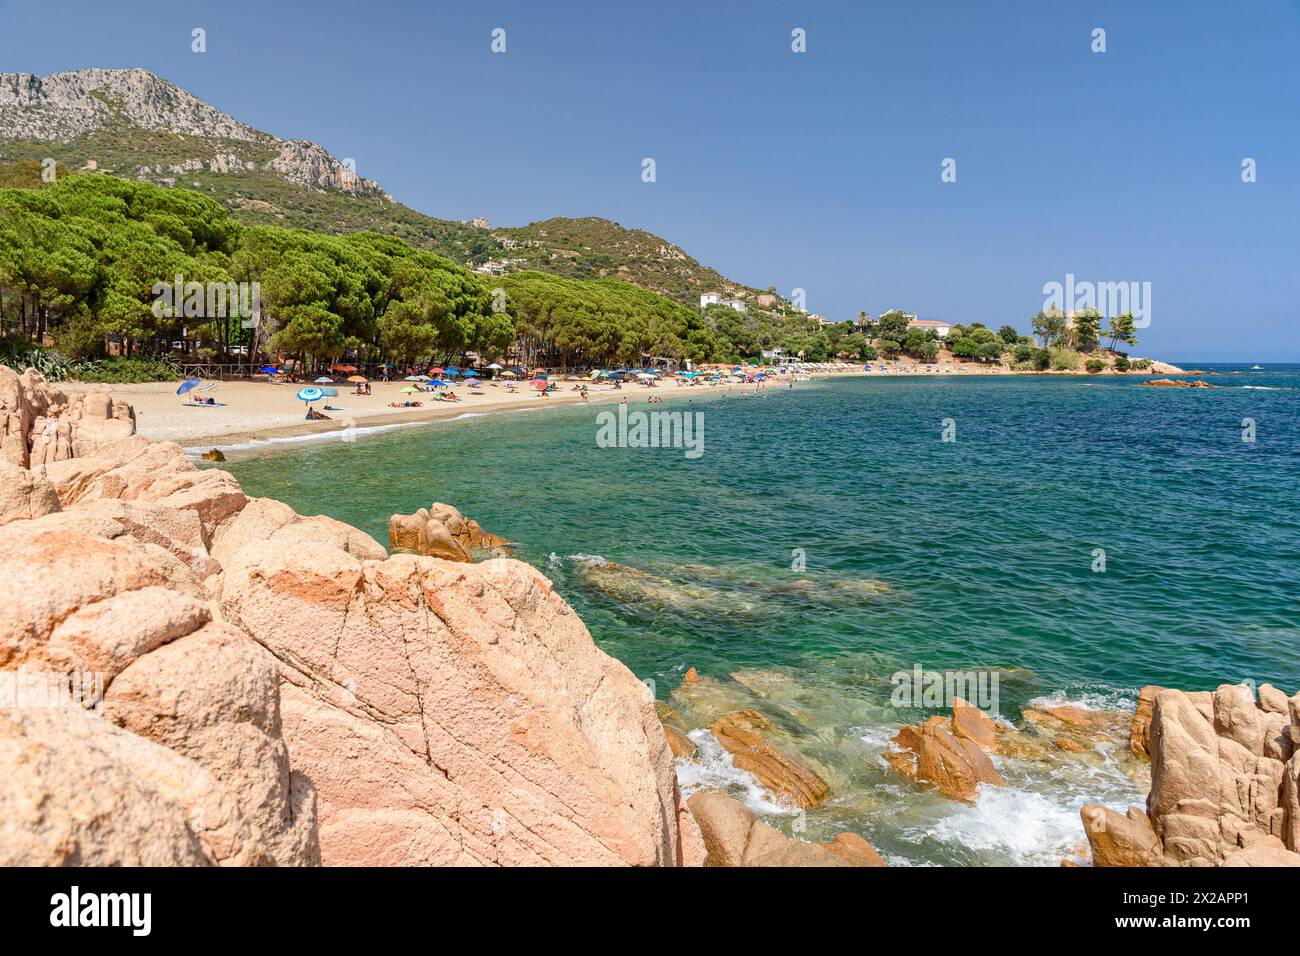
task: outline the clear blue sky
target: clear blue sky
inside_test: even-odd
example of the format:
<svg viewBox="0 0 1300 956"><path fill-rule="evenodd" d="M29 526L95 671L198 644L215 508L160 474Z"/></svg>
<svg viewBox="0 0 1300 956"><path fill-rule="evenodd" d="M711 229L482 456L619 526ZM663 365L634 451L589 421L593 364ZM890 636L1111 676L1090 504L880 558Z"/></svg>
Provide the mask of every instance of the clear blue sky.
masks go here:
<svg viewBox="0 0 1300 956"><path fill-rule="evenodd" d="M734 279L762 287L805 288L810 310L840 319L900 306L930 318L1027 326L1043 301L1042 285L1073 272L1080 280L1152 282L1151 323L1135 352L1179 360L1300 361L1300 2L1122 2L668 2L370 3L0 2L0 70L45 73L91 66L148 68L257 128L282 136L317 140L407 204L432 215L513 225L557 215L597 215L662 235ZM190 30L207 29L208 53L191 53ZM507 30L507 53L489 51L491 29ZM808 52L791 53L790 31L806 28ZM1092 28L1106 29L1107 53L1090 52ZM957 160L957 183L939 181L944 157ZM1241 182L1242 158L1257 160L1258 182ZM641 182L642 158L657 162L657 183Z"/></svg>

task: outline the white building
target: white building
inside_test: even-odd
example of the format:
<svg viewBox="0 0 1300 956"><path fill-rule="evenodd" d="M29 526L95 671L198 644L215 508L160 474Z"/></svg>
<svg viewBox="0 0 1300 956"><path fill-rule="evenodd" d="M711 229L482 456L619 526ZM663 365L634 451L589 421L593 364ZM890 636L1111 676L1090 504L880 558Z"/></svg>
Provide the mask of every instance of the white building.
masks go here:
<svg viewBox="0 0 1300 956"><path fill-rule="evenodd" d="M946 338L951 329L951 325L945 321L927 320L923 320L912 317L908 323L908 328L918 328L924 330L934 331L939 338Z"/></svg>
<svg viewBox="0 0 1300 956"><path fill-rule="evenodd" d="M739 299L733 298L731 299L722 300L721 304L725 305L739 312L747 312L747 306L745 302Z"/></svg>
<svg viewBox="0 0 1300 956"><path fill-rule="evenodd" d="M721 293L711 292L707 292L700 295L700 307L703 311L709 305L719 304L721 300Z"/></svg>

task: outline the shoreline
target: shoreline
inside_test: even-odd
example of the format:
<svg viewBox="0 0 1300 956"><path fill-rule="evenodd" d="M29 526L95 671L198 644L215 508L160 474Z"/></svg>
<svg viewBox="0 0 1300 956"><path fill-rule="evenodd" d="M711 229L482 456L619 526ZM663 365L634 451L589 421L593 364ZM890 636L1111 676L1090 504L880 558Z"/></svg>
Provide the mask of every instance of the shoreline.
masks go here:
<svg viewBox="0 0 1300 956"><path fill-rule="evenodd" d="M194 406L175 394L175 383L103 384L68 381L54 384L70 394L102 389L134 406L138 433L153 441L175 441L193 457L210 449L239 454L280 444L290 445L319 440L348 440L342 431L358 435L493 414L559 406L610 404L627 397L631 404L647 397L635 384L616 390L608 386L590 385L587 403L571 388L578 380L563 380L560 390L544 398L522 384L517 392L507 392L493 385L474 392L459 388L460 402L430 402L420 408L390 408L388 402L409 397L400 392L409 382L372 382L373 395L356 396L346 392L329 401L343 403L336 410L326 409L331 419L311 422L303 417L304 404L294 397L299 386L246 381L217 383L212 394L228 403L221 406ZM809 372L808 381L844 377L867 378L952 378L1029 376L1094 378L1120 375L1135 379L1187 373L1161 362L1161 370L1122 373L1048 372L1013 371L1007 368L946 364L927 372L917 366L897 366L887 371L866 372L860 366ZM710 386L661 385L644 391L668 399L760 390L756 384L733 382ZM790 381L780 377L761 389L787 389Z"/></svg>

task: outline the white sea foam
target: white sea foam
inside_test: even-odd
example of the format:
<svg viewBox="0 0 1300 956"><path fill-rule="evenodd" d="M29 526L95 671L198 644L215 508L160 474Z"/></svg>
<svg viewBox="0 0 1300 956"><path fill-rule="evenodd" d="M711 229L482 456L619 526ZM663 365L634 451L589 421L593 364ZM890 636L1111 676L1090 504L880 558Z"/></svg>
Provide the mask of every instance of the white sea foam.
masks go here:
<svg viewBox="0 0 1300 956"><path fill-rule="evenodd" d="M560 557L556 552L551 552L547 559L548 569L557 570L562 567L566 561L574 564L602 566L608 563L603 556L596 554L591 555L583 553L578 553Z"/></svg>
<svg viewBox="0 0 1300 956"><path fill-rule="evenodd" d="M1073 692L1058 690L1032 699L1029 703L1029 707L1049 707L1072 706L1090 710L1131 710L1135 707L1138 688L1114 688L1099 685L1086 690L1081 689Z"/></svg>
<svg viewBox="0 0 1300 956"><path fill-rule="evenodd" d="M676 762L676 771L683 795L687 797L700 790L722 791L740 800L753 812L764 815L788 815L791 811L766 790L753 774L735 766L731 754L726 751L707 728L698 728L687 735L697 746L697 756L693 759L679 758Z"/></svg>
<svg viewBox="0 0 1300 956"><path fill-rule="evenodd" d="M486 412L466 412L454 417L452 421L481 417L486 417L492 413Z"/></svg>
<svg viewBox="0 0 1300 956"><path fill-rule="evenodd" d="M204 451L214 448L223 451L247 451L269 446L327 441L352 441L359 437L430 423L426 422L402 422L361 428L354 427L299 435L276 437L264 439L253 439L247 442L224 445L206 445L199 447L186 447L182 449L188 458L198 459Z"/></svg>
<svg viewBox="0 0 1300 956"><path fill-rule="evenodd" d="M981 852L1004 856L1015 865L1055 865L1085 839L1079 813L1083 800L1078 805L1060 797L1016 788L981 785L975 805L954 804L954 810L928 825L925 835Z"/></svg>

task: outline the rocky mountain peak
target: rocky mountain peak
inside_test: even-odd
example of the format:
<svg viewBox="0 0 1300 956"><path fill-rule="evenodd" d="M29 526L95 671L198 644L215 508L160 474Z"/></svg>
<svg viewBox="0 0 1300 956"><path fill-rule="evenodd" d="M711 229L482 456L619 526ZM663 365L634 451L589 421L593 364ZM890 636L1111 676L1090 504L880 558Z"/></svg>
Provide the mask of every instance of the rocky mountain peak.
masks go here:
<svg viewBox="0 0 1300 956"><path fill-rule="evenodd" d="M84 69L40 77L24 73L0 73L0 128L6 138L47 140L65 143L122 122L141 128L193 136L255 142L268 137L144 69Z"/></svg>
<svg viewBox="0 0 1300 956"><path fill-rule="evenodd" d="M254 129L143 68L119 70L93 68L40 76L24 73L0 73L0 140L33 141L71 145L94 134L131 128L177 135L201 142L185 142L183 155L168 158L167 162L135 165L135 176L168 184L175 181L164 178L202 170L222 175L265 168L292 183L317 190L335 190L360 196L376 196L391 200L375 182L363 179L318 144L307 141L286 141Z"/></svg>

